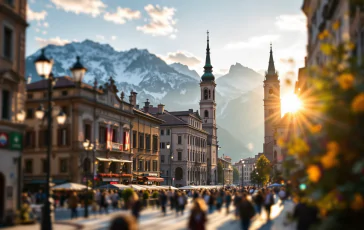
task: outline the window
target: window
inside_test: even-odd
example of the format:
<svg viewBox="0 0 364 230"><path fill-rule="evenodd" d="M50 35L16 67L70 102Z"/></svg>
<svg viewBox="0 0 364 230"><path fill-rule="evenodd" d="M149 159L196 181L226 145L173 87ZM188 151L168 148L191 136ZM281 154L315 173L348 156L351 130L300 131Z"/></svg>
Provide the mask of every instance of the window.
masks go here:
<svg viewBox="0 0 364 230"><path fill-rule="evenodd" d="M164 155L161 155L161 163L164 163L165 161Z"/></svg>
<svg viewBox="0 0 364 230"><path fill-rule="evenodd" d="M146 145L146 149L149 150L151 149L150 135L148 133L145 138L146 140L145 139Z"/></svg>
<svg viewBox="0 0 364 230"><path fill-rule="evenodd" d="M125 129L123 133L123 150L125 151L130 150L130 131Z"/></svg>
<svg viewBox="0 0 364 230"><path fill-rule="evenodd" d="M209 117L209 114L207 110L205 110L204 113L204 117L207 118Z"/></svg>
<svg viewBox="0 0 364 230"><path fill-rule="evenodd" d="M5 0L6 3L12 6L14 5L14 0Z"/></svg>
<svg viewBox="0 0 364 230"><path fill-rule="evenodd" d="M165 142L162 142L160 143L161 149L165 149Z"/></svg>
<svg viewBox="0 0 364 230"><path fill-rule="evenodd" d="M137 146L137 132L135 131L133 131L133 148L136 148Z"/></svg>
<svg viewBox="0 0 364 230"><path fill-rule="evenodd" d="M68 137L68 129L66 128L62 128L58 129L58 146L65 146L69 144Z"/></svg>
<svg viewBox="0 0 364 230"><path fill-rule="evenodd" d="M87 140L91 141L91 124L85 124L84 127L84 139Z"/></svg>
<svg viewBox="0 0 364 230"><path fill-rule="evenodd" d="M34 118L34 114L33 109L29 108L31 109L27 109L26 112L26 119L33 119Z"/></svg>
<svg viewBox="0 0 364 230"><path fill-rule="evenodd" d="M152 168L153 166L152 170L154 171L158 171L158 165L157 160L153 160L153 163Z"/></svg>
<svg viewBox="0 0 364 230"><path fill-rule="evenodd" d="M29 159L25 160L25 173L29 173L29 174L33 173L33 161L32 159Z"/></svg>
<svg viewBox="0 0 364 230"><path fill-rule="evenodd" d="M204 89L204 100L207 100L208 98L208 90L206 89Z"/></svg>
<svg viewBox="0 0 364 230"><path fill-rule="evenodd" d="M213 89L213 100L215 100L215 91Z"/></svg>
<svg viewBox="0 0 364 230"><path fill-rule="evenodd" d="M178 144L182 144L182 136L178 136Z"/></svg>
<svg viewBox="0 0 364 230"><path fill-rule="evenodd" d="M25 147L28 148L35 147L35 132L33 131L27 131L25 134Z"/></svg>
<svg viewBox="0 0 364 230"><path fill-rule="evenodd" d="M139 135L139 149L143 149L144 147L144 135L145 134L141 133Z"/></svg>
<svg viewBox="0 0 364 230"><path fill-rule="evenodd" d="M4 28L3 39L4 37L3 55L6 58L11 60L13 57L13 30L10 28L6 26Z"/></svg>
<svg viewBox="0 0 364 230"><path fill-rule="evenodd" d="M64 158L62 159L60 159L60 173L67 173L68 171L68 159Z"/></svg>
<svg viewBox="0 0 364 230"><path fill-rule="evenodd" d="M62 112L63 112L67 115L65 116L69 116L70 115L68 110L68 106L63 106L61 108Z"/></svg>
<svg viewBox="0 0 364 230"><path fill-rule="evenodd" d="M68 95L68 91L67 90L63 90L61 93L62 96L67 96Z"/></svg>
<svg viewBox="0 0 364 230"><path fill-rule="evenodd" d="M162 136L164 135L164 129L160 129L162 130L160 131Z"/></svg>
<svg viewBox="0 0 364 230"><path fill-rule="evenodd" d="M1 118L5 120L9 120L10 118L10 105L11 107L10 98L10 92L6 90L2 90L2 111Z"/></svg>
<svg viewBox="0 0 364 230"><path fill-rule="evenodd" d="M39 132L39 147L46 147L48 144L49 137L48 136L48 131L46 130L42 130L40 131Z"/></svg>
<svg viewBox="0 0 364 230"><path fill-rule="evenodd" d="M209 98L211 98L211 90L209 90Z"/></svg>
<svg viewBox="0 0 364 230"><path fill-rule="evenodd" d="M134 157L133 162L133 171L136 171L136 159Z"/></svg>
<svg viewBox="0 0 364 230"><path fill-rule="evenodd" d="M170 134L170 129L167 129L167 134L165 134L169 136Z"/></svg>
<svg viewBox="0 0 364 230"><path fill-rule="evenodd" d="M118 142L117 137L118 139L118 134L117 136L118 132L118 129L117 128L113 128L112 131L112 140L110 141L114 142Z"/></svg>
<svg viewBox="0 0 364 230"><path fill-rule="evenodd" d="M153 137L153 148L154 152L157 152L158 150L158 137L159 136L155 135Z"/></svg>
<svg viewBox="0 0 364 230"><path fill-rule="evenodd" d="M45 100L48 96L47 92L43 92L43 96Z"/></svg>
<svg viewBox="0 0 364 230"><path fill-rule="evenodd" d="M31 93L27 93L27 99L33 99L33 94Z"/></svg>
<svg viewBox="0 0 364 230"><path fill-rule="evenodd" d="M100 144L105 144L106 142L106 135L107 135L106 131L107 129L105 127L101 126L99 128L99 140Z"/></svg>
<svg viewBox="0 0 364 230"><path fill-rule="evenodd" d="M182 161L182 152L178 152L178 160L181 161Z"/></svg>
<svg viewBox="0 0 364 230"><path fill-rule="evenodd" d="M46 173L47 171L48 165L47 164L47 160L46 159L42 159L42 173Z"/></svg>

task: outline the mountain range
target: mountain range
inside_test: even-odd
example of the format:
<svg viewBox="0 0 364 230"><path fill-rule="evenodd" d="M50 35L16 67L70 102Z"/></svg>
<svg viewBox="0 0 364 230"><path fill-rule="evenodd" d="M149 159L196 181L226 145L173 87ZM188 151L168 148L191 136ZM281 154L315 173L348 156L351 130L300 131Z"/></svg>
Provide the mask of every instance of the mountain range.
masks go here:
<svg viewBox="0 0 364 230"><path fill-rule="evenodd" d="M167 64L164 60L144 49L135 48L125 51L117 51L108 44L102 44L89 40L81 42L74 42L61 46L51 45L45 46L45 53L48 58L53 58L54 62L52 70L55 76L71 75L69 68L74 64L77 55L81 57L81 61L88 70L83 81L92 84L95 77L101 85L111 76L114 78L116 86L127 95L133 90L138 93L137 102L142 107L147 98L154 105L161 103L165 104L168 111L177 111L191 109L195 110L199 109L200 91L199 83L200 77L198 73L187 66L180 63ZM227 74L216 79L217 86L216 91L218 138L219 144L222 148L219 155L229 155L235 161L256 154L262 149L263 135L263 76L251 69L237 63L231 66ZM34 82L40 79L35 70L34 61L40 54L39 50L26 58L26 74L32 79L28 82Z"/></svg>

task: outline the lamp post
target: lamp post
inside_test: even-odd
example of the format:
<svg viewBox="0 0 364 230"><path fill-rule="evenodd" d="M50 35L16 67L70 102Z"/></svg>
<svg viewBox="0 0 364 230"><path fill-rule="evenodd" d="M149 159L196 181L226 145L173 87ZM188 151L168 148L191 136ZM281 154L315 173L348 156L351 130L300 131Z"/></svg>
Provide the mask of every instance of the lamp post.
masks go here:
<svg viewBox="0 0 364 230"><path fill-rule="evenodd" d="M244 165L245 161L243 159L242 162L242 189L243 191L244 183L244 171L245 163Z"/></svg>
<svg viewBox="0 0 364 230"><path fill-rule="evenodd" d="M52 104L52 95L54 79L51 73L53 62L52 60L46 58L44 49L42 49L41 54L34 62L38 75L47 80L48 80L48 97L47 99L48 109L46 112L42 104L36 111L35 115L38 120L43 120L45 114L47 114L47 127L48 125L47 135L48 141L47 145L46 172L46 180L45 191L46 199L43 208L41 228L43 230L52 230L51 209L51 194L50 185L51 181L50 174L50 165L52 146L52 125L53 121L52 112L53 111ZM66 115L61 111L57 116L57 120L58 124L63 124L66 120Z"/></svg>
<svg viewBox="0 0 364 230"><path fill-rule="evenodd" d="M171 147L170 143L167 143L166 146L167 149L170 150L170 184L168 185L172 186L172 181L173 183L172 178L172 164L173 156Z"/></svg>
<svg viewBox="0 0 364 230"><path fill-rule="evenodd" d="M88 183L87 177L88 179L88 173L90 166L91 165L84 165L84 172L86 181L85 182L86 187L85 202L84 209L85 207L84 216L86 218L88 218L88 195L89 197L88 190ZM85 150L87 155L86 159L88 159L88 152L93 150L94 146L89 140L85 140L87 141L83 142L83 146ZM88 161L85 162L89 163Z"/></svg>

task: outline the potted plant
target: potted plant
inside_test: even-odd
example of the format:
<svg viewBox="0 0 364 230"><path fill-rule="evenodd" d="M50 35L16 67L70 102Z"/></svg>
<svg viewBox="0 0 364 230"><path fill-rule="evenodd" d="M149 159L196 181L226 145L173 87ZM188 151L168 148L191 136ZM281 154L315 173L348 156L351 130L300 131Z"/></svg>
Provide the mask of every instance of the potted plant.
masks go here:
<svg viewBox="0 0 364 230"><path fill-rule="evenodd" d="M125 209L129 209L129 201L132 196L134 191L132 190L134 189L128 188L124 190L123 189L122 196L122 197L124 201L124 207Z"/></svg>

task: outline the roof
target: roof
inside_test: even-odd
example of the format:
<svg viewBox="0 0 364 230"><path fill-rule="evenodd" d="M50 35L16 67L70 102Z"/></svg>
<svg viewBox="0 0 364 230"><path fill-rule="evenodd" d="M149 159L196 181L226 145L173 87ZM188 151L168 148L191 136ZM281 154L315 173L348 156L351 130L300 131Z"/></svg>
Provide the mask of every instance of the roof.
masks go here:
<svg viewBox="0 0 364 230"><path fill-rule="evenodd" d="M182 119L177 117L170 113L166 111L162 114L157 114L153 115L165 121L166 122L162 125L168 126L173 125L188 125L188 122L187 122Z"/></svg>
<svg viewBox="0 0 364 230"><path fill-rule="evenodd" d="M214 75L212 73L212 68L213 68L211 64L210 52L209 41L209 32L207 32L207 40L206 57L204 69L204 73L201 78L203 82L204 81L214 81L215 79Z"/></svg>
<svg viewBox="0 0 364 230"><path fill-rule="evenodd" d="M60 77L56 77L56 82L53 88L53 89L60 88L65 88L76 87L75 83L74 82L71 77L67 76L64 76ZM44 79L45 80L42 80L32 83L26 85L26 89L29 91L46 90L48 87L48 80ZM90 85L82 82L81 85L82 88L86 88L91 90L95 89ZM98 89L97 91L99 92L103 92Z"/></svg>
<svg viewBox="0 0 364 230"><path fill-rule="evenodd" d="M168 113L175 115L176 116L189 116L191 115L200 120L202 120L198 112L199 111L193 112L193 110L191 109L187 111L173 111Z"/></svg>

